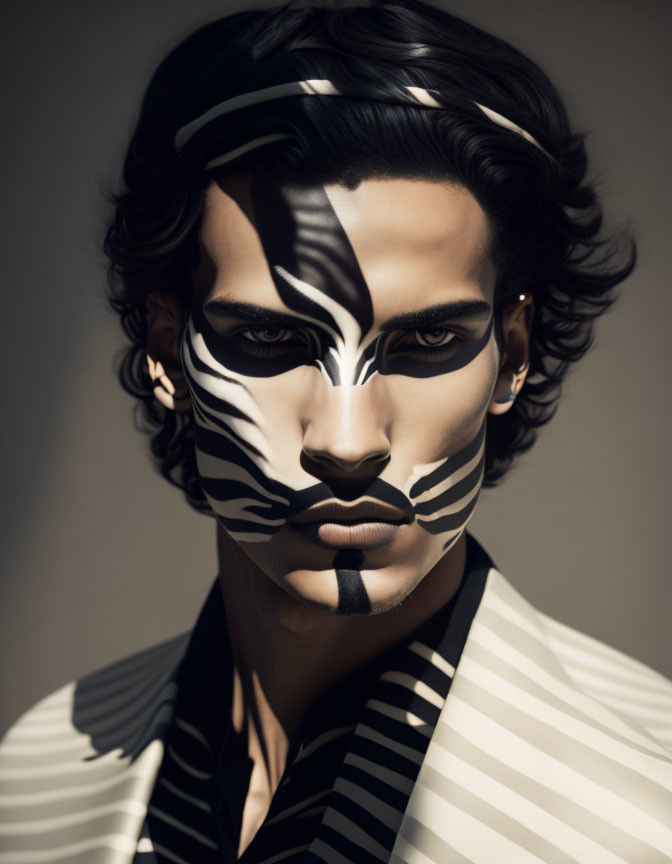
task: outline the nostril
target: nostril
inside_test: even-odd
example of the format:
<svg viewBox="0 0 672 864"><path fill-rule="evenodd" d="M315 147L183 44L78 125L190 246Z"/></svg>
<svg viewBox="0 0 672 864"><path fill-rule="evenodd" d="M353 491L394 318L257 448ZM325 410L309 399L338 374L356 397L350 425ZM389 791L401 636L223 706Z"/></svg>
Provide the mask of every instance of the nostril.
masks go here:
<svg viewBox="0 0 672 864"><path fill-rule="evenodd" d="M387 462L391 458L388 450L385 451L378 454L372 455L363 460L363 463L380 463Z"/></svg>
<svg viewBox="0 0 672 864"><path fill-rule="evenodd" d="M390 457L389 451L366 455L360 455L314 450L304 447L301 460L304 468L310 471L310 463L313 463L313 473L318 465L321 471L331 471L335 469L340 473L351 475L357 472L364 472L370 474L374 471L379 474L381 469L389 461Z"/></svg>

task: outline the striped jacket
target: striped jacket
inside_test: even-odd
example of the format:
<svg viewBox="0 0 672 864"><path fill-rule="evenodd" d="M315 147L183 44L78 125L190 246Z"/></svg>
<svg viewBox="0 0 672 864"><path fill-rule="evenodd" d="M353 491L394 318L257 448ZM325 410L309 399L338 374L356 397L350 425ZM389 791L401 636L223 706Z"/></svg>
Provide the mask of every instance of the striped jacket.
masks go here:
<svg viewBox="0 0 672 864"><path fill-rule="evenodd" d="M634 660L539 613L524 600L494 568L490 568L484 593L399 828L390 862L394 864L500 864L570 864L653 864L672 861L672 682ZM14 723L0 745L0 864L38 864L42 862L76 862L80 864L131 864L135 855L174 711L177 670L190 636L188 632L107 667L46 697Z"/></svg>

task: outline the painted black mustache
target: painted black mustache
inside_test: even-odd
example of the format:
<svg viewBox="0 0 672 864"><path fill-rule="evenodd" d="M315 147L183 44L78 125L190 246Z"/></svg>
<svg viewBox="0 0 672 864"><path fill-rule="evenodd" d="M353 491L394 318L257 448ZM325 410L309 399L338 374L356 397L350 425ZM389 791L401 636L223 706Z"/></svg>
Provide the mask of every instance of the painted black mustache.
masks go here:
<svg viewBox="0 0 672 864"><path fill-rule="evenodd" d="M225 478L200 477L200 481L205 494L216 501L224 502L241 498L253 498L260 503L247 505L243 511L258 519L233 518L217 513L218 522L229 532L274 535L289 520L317 504L333 499L350 500L366 497L397 508L409 519L430 515L445 507L455 503L473 490L478 489L484 460L484 453L466 477L429 501L415 505L401 490L379 477L372 480L365 488L360 487L350 497L339 488L338 493L323 481L298 491L276 480L271 480L234 441L197 425L196 430L196 445L201 452L237 465L245 470L251 479L268 492L268 496L253 490L247 482ZM485 423L479 433L469 445L412 487L411 494L418 495L436 485L468 462L477 454L485 436ZM467 505L458 511L433 520L418 518L418 524L432 534L458 529L464 524L475 508L479 495L475 494ZM277 497L285 499L288 503L278 502Z"/></svg>
<svg viewBox="0 0 672 864"><path fill-rule="evenodd" d="M244 468L247 473L273 497L267 497L258 492L252 493L248 484L230 479L201 477L200 480L204 493L217 501L224 501L239 498L248 498L252 495L261 503L248 505L245 511L262 518L264 522L280 520L287 521L319 503L336 499L350 502L363 496L400 509L409 521L414 518L414 508L412 503L402 491L380 478L376 478L365 487L360 486L355 493L349 495L341 489L334 490L326 482L319 482L303 489L297 490L278 481L271 481L243 451L232 441L199 426L196 430L197 445L199 450L216 458L232 462ZM236 532L245 531L273 535L281 527L238 518L234 519L218 514L218 520L228 530ZM275 500L275 496L288 499L289 505Z"/></svg>

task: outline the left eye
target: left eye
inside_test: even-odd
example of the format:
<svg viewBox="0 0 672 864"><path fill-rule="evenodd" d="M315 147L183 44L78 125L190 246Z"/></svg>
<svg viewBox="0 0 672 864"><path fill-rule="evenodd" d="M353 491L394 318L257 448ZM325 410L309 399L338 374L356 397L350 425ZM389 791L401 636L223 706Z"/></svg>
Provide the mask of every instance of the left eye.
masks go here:
<svg viewBox="0 0 672 864"><path fill-rule="evenodd" d="M456 333L446 328L434 328L426 330L416 330L413 334L416 340L416 344L425 347L443 347L447 345L456 338Z"/></svg>

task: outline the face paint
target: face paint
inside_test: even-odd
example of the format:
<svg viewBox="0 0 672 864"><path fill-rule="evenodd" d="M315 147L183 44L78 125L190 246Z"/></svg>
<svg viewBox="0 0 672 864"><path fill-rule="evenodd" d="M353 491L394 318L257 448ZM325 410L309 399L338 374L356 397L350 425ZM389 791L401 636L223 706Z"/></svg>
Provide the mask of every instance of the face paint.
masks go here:
<svg viewBox="0 0 672 864"><path fill-rule="evenodd" d="M415 467L408 494L414 502L414 510L419 525L431 534L444 537L443 550L450 548L462 533L476 506L483 478L485 459L485 422L477 435L469 445L454 456L437 462Z"/></svg>
<svg viewBox="0 0 672 864"><path fill-rule="evenodd" d="M193 400L197 464L203 490L221 526L254 557L271 560L259 547L294 529L288 523L298 514L325 501L361 499L380 501L408 516L406 521L431 536L432 553L424 557L434 563L459 539L477 503L483 474L485 441L484 409L476 434L455 454L447 441L449 455L428 462L409 465L404 479L396 475L394 483L373 475L350 498L335 478L315 483L315 475L298 466L301 442L289 454L276 423L282 395L273 392L271 379L294 379L300 405L337 389L345 407L362 388L377 387L383 378L430 379L463 369L492 345L492 316L474 333L453 336L445 346L419 345L407 341L411 330L401 334L376 326L373 300L353 247L323 186L277 185L258 175L250 185L254 220L272 282L284 311L273 313L291 338L266 342L245 337L251 326L222 333L208 319L210 304L197 297L182 339L182 362ZM322 592L332 599L325 603L290 585L291 592L340 614L365 614L383 607L378 597L373 605L367 590L367 564L379 572L386 552L343 548L315 568L336 583ZM212 308L224 309L233 321L252 314L246 302L219 299ZM279 330L272 323L265 334Z"/></svg>
<svg viewBox="0 0 672 864"><path fill-rule="evenodd" d="M338 614L369 614L371 606L366 589L363 582L360 570L365 556L358 550L339 550L334 558L333 564L338 584L338 595L339 599L337 610Z"/></svg>

